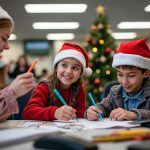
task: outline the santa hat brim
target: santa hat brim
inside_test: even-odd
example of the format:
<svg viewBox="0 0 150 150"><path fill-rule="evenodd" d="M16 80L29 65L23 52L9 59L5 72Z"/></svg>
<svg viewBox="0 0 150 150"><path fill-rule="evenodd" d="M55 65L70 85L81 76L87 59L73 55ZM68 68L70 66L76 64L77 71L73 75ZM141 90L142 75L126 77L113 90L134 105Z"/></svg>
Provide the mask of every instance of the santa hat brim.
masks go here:
<svg viewBox="0 0 150 150"><path fill-rule="evenodd" d="M69 58L74 58L80 62L83 67L83 71L85 71L86 66L85 61L85 59L83 55L79 52L75 50L71 49L67 50L64 50L58 53L55 58L53 63L53 67L55 67L55 66L58 62L62 60L71 57Z"/></svg>
<svg viewBox="0 0 150 150"><path fill-rule="evenodd" d="M112 67L115 68L118 66L124 65L128 65L137 67L150 70L150 59L137 55L130 54L118 53L120 54L115 54L113 60Z"/></svg>

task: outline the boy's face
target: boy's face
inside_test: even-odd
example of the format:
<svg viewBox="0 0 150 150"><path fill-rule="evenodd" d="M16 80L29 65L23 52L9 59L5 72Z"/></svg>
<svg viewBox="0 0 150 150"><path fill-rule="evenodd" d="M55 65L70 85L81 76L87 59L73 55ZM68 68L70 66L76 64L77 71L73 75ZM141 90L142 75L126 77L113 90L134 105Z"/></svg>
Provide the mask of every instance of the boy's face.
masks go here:
<svg viewBox="0 0 150 150"><path fill-rule="evenodd" d="M117 75L118 81L123 87L126 92L131 93L135 93L140 89L142 85L143 79L147 77L147 76L146 72L142 73L143 72L136 67L129 67L131 68L125 67L118 67L117 70Z"/></svg>

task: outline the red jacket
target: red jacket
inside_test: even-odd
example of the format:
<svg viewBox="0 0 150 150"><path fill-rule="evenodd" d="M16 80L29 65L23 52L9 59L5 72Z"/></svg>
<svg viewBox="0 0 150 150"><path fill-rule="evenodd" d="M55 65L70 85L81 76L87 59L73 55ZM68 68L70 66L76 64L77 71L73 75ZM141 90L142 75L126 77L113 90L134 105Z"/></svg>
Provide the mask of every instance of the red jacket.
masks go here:
<svg viewBox="0 0 150 150"><path fill-rule="evenodd" d="M59 107L55 106L47 106L49 99L50 92L48 87L45 83L41 82L36 88L33 94L25 108L23 112L23 119L28 120L44 120L48 121L57 119L54 116L55 110ZM76 114L78 118L82 118L86 108L86 95L84 90L82 86L80 86L79 90L79 94L75 108L76 110ZM70 103L71 92L70 88L66 90L63 90L59 91L62 96L65 100L68 105L70 105L71 101ZM60 105L64 106L63 105L60 100Z"/></svg>

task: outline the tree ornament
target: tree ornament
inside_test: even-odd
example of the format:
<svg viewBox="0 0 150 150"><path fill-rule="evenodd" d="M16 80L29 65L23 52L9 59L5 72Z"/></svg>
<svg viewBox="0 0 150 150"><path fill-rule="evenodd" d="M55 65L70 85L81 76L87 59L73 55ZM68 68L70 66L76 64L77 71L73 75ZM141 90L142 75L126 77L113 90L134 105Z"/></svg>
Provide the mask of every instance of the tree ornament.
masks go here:
<svg viewBox="0 0 150 150"><path fill-rule="evenodd" d="M112 30L109 28L108 30L107 28L107 33L111 35L112 34Z"/></svg>
<svg viewBox="0 0 150 150"><path fill-rule="evenodd" d="M91 28L91 30L96 30L98 28L94 25L92 25Z"/></svg>
<svg viewBox="0 0 150 150"><path fill-rule="evenodd" d="M97 28L99 29L103 29L104 28L103 24L99 24Z"/></svg>
<svg viewBox="0 0 150 150"><path fill-rule="evenodd" d="M106 61L106 57L102 55L100 58L100 62L105 63Z"/></svg>
<svg viewBox="0 0 150 150"><path fill-rule="evenodd" d="M105 53L110 54L112 50L108 47L108 48L105 49Z"/></svg>
<svg viewBox="0 0 150 150"><path fill-rule="evenodd" d="M99 85L100 83L101 82L99 78L96 78L94 81L95 86L96 85Z"/></svg>
<svg viewBox="0 0 150 150"><path fill-rule="evenodd" d="M97 43L97 41L93 41L93 45L96 45Z"/></svg>
<svg viewBox="0 0 150 150"><path fill-rule="evenodd" d="M104 90L104 89L101 85L99 88L99 92L103 92Z"/></svg>
<svg viewBox="0 0 150 150"><path fill-rule="evenodd" d="M89 42L87 43L91 42L91 38L86 38L86 42Z"/></svg>
<svg viewBox="0 0 150 150"><path fill-rule="evenodd" d="M93 59L94 56L93 53L89 52L89 56L90 60Z"/></svg>
<svg viewBox="0 0 150 150"><path fill-rule="evenodd" d="M99 14L104 14L104 7L101 5L100 5L96 8L96 12Z"/></svg>

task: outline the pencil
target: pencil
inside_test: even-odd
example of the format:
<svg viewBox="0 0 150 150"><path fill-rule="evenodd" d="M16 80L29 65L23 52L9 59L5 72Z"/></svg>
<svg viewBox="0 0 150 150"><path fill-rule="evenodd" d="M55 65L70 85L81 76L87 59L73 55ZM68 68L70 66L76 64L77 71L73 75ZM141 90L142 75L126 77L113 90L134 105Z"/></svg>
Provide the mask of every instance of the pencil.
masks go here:
<svg viewBox="0 0 150 150"><path fill-rule="evenodd" d="M54 92L56 95L60 100L63 104L65 106L67 106L67 103L66 102L60 94L57 89L54 89ZM78 121L79 121L77 117L74 118Z"/></svg>
<svg viewBox="0 0 150 150"><path fill-rule="evenodd" d="M28 70L27 72L32 72L32 71L39 59L38 57L32 64Z"/></svg>
<svg viewBox="0 0 150 150"><path fill-rule="evenodd" d="M91 93L88 93L89 96L94 106L97 107L96 102L95 104L94 98L93 98ZM98 113L100 120L103 120L103 118L100 112L98 112Z"/></svg>
<svg viewBox="0 0 150 150"><path fill-rule="evenodd" d="M106 142L115 141L119 141L126 140L135 139L139 137L142 139L146 138L150 138L150 130L148 129L138 129L132 130L132 129L130 130L124 130L116 131L113 133L108 135L96 136L94 138L93 142Z"/></svg>

